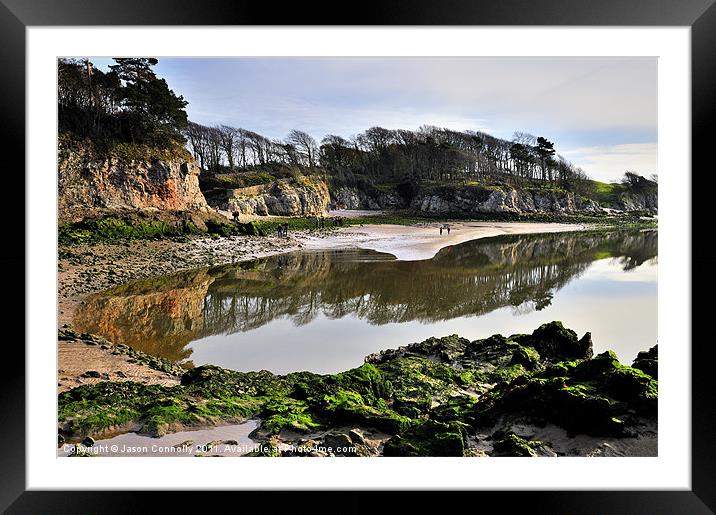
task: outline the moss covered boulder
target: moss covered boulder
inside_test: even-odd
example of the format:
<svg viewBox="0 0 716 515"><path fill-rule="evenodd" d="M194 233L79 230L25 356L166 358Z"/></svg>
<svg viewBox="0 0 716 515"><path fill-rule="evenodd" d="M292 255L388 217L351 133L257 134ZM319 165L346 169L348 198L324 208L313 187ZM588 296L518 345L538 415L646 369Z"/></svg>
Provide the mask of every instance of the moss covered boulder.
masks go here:
<svg viewBox="0 0 716 515"><path fill-rule="evenodd" d="M455 422L447 423L425 420L418 423L400 434L393 437L385 443L383 456L463 456L465 448L464 443L464 430L461 424Z"/></svg>
<svg viewBox="0 0 716 515"><path fill-rule="evenodd" d="M513 336L510 338L524 345L530 346L536 349L542 357L552 360L571 359L582 359L592 357L592 348L591 333L587 332L580 340L574 331L563 326L562 322L554 321L542 325L538 328L530 335L519 335Z"/></svg>
<svg viewBox="0 0 716 515"><path fill-rule="evenodd" d="M537 456L536 450L544 444L540 441L532 441L521 437L512 432L505 433L500 431L493 436L494 442L491 456L496 457L533 457Z"/></svg>
<svg viewBox="0 0 716 515"><path fill-rule="evenodd" d="M643 351L639 352L632 365L632 367L640 370L656 379L658 378L658 345L655 345L647 351Z"/></svg>

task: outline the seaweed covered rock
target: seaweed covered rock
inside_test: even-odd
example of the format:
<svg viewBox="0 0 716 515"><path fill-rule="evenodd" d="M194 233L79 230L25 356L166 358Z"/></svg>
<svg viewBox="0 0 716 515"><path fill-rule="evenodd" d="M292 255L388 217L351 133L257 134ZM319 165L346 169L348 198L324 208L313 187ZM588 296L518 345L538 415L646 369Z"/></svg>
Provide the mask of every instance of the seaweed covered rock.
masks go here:
<svg viewBox="0 0 716 515"><path fill-rule="evenodd" d="M642 371L632 367L621 365L613 351L606 351L592 359L581 363L573 369L573 378L600 389L614 399L628 403L637 411L643 413L655 413L658 399L658 388L657 381Z"/></svg>
<svg viewBox="0 0 716 515"><path fill-rule="evenodd" d="M632 367L640 370L656 379L658 378L658 345L655 345L647 351L643 351L639 352L632 365Z"/></svg>
<svg viewBox="0 0 716 515"><path fill-rule="evenodd" d="M658 396L656 381L639 370L620 364L613 352L607 351L591 359L577 363L573 362L559 363L532 377L523 377L506 384L499 385L489 392L476 408L475 418L483 425L491 425L504 418L527 419L537 424L554 423L573 433L582 433L592 435L625 435L625 421L634 415L655 416Z"/></svg>
<svg viewBox="0 0 716 515"><path fill-rule="evenodd" d="M367 363L378 364L388 362L400 358L412 356L431 357L435 357L444 362L451 362L459 358L464 355L466 348L470 345L470 341L457 335L451 335L445 337L437 338L435 337L429 338L421 342L399 347L396 349L388 349L368 356L364 359Z"/></svg>
<svg viewBox="0 0 716 515"><path fill-rule="evenodd" d="M591 358L593 354L592 348L591 333L587 332L580 340L577 335L573 330L564 327L561 321L553 321L542 325L538 328L530 335L515 335L509 338L517 341L521 344L530 346L536 349L542 357L551 360L574 359L580 359Z"/></svg>
<svg viewBox="0 0 716 515"><path fill-rule="evenodd" d="M392 409L405 416L416 418L427 415L435 403L439 404L448 400L459 389L471 385L475 379L471 372L458 370L424 357L412 356L389 361L378 366L386 375L391 378L392 392L389 399L392 403Z"/></svg>
<svg viewBox="0 0 716 515"><path fill-rule="evenodd" d="M531 347L525 347L521 346L514 350L512 354L511 363L522 365L529 370L536 368L539 364L540 360L540 355L537 350Z"/></svg>
<svg viewBox="0 0 716 515"><path fill-rule="evenodd" d="M365 364L360 367L338 374L326 376L305 376L299 380L295 380L291 396L305 401L309 407L309 411L325 426L346 424L374 428L391 433L397 432L409 422L408 418L391 409L388 405L393 388L392 384L381 370L370 364Z"/></svg>
<svg viewBox="0 0 716 515"><path fill-rule="evenodd" d="M464 456L464 430L458 422L445 423L427 420L419 423L399 435L393 437L385 443L383 456Z"/></svg>
<svg viewBox="0 0 716 515"><path fill-rule="evenodd" d="M278 434L283 430L287 429L302 433L306 433L320 426L307 411L309 406L303 401L293 399L289 397L274 397L264 401L261 410L258 415L263 421L262 428L272 434Z"/></svg>
<svg viewBox="0 0 716 515"><path fill-rule="evenodd" d="M470 341L455 335L439 338L430 338L424 341L366 356L366 362L375 364L381 367L393 367L397 364L422 363L422 369L433 368L432 375L436 378L445 378L450 384L475 385L479 383L494 383L512 379L532 368L539 368L539 353L533 348L524 347L515 341L498 334L481 340ZM406 375L397 371L400 377L408 377L413 375L409 367ZM516 352L518 357L513 357Z"/></svg>
<svg viewBox="0 0 716 515"><path fill-rule="evenodd" d="M544 444L539 441L532 441L521 437L512 432L506 432L499 431L492 436L494 442L491 456L496 457L533 457L537 456L536 450Z"/></svg>
<svg viewBox="0 0 716 515"><path fill-rule="evenodd" d="M338 374L322 375L305 372L277 375L267 371L237 372L210 365L199 366L183 373L180 385L171 387L105 381L72 389L59 396L59 425L65 438L76 441L121 427L157 435L191 426L212 425L256 418L261 422L251 437L263 442L276 441L296 444L305 441L356 445L341 455L432 456L462 456L483 452L475 442L493 441L493 456L523 456L546 455L540 443L526 440L517 428L524 424L540 427L551 423L573 434L616 437L633 436L644 420L656 421L658 386L655 374L657 347L639 354L633 367L622 365L611 350L593 357L590 333L581 338L558 322L551 322L526 335L498 336L472 341L454 335L430 339L366 357L364 365ZM327 455L317 451L298 455ZM277 455L272 452L263 452L256 455Z"/></svg>

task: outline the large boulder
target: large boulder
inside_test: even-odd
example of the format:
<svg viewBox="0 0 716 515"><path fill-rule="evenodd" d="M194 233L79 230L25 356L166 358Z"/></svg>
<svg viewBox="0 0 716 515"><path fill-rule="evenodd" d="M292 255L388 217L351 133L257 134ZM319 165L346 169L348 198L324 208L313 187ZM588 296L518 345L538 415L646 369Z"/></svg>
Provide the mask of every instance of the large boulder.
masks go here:
<svg viewBox="0 0 716 515"><path fill-rule="evenodd" d="M443 423L430 420L426 420L393 437L385 443L383 456L464 456L464 429L457 423Z"/></svg>
<svg viewBox="0 0 716 515"><path fill-rule="evenodd" d="M578 339L576 332L563 326L561 321L554 321L543 324L530 335L516 335L509 337L521 344L530 346L537 350L541 357L552 360L573 359L580 359L589 358L593 356L591 333L587 332L582 338Z"/></svg>
<svg viewBox="0 0 716 515"><path fill-rule="evenodd" d="M632 367L640 370L654 378L658 378L658 345L655 345L647 351L643 351L639 352L632 365Z"/></svg>

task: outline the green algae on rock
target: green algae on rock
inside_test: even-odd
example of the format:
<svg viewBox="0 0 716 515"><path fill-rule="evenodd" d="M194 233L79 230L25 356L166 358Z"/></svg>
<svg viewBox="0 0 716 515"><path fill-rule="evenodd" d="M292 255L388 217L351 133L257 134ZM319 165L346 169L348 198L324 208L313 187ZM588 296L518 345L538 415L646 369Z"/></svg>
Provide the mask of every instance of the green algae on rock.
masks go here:
<svg viewBox="0 0 716 515"><path fill-rule="evenodd" d="M361 442L341 455L428 456L473 456L475 441L491 440L492 456L535 456L538 449L549 449L549 442L535 441L513 429L521 424L560 426L569 433L622 438L636 435L645 420L655 421L658 396L658 381L644 370L622 365L611 350L593 357L590 333L581 338L557 321L542 325L530 335L494 336L473 342L455 335L428 340L370 355L362 366L338 374L324 375L302 372L279 376L266 371L238 372L207 365L185 371L178 386L169 387L128 382L103 382L66 391L59 396L59 425L62 436L74 440L127 428L157 436L184 427L210 425L259 418L260 424L251 436L265 444L271 441L272 451L254 453L263 456L297 454L275 449L277 443ZM636 360L648 370L657 369L657 351L655 346ZM372 440L360 435L379 434Z"/></svg>
<svg viewBox="0 0 716 515"><path fill-rule="evenodd" d="M521 437L512 432L505 433L499 431L491 438L496 441L493 446L493 452L491 456L496 457L533 457L537 456L536 450L544 444L540 441L532 441Z"/></svg>

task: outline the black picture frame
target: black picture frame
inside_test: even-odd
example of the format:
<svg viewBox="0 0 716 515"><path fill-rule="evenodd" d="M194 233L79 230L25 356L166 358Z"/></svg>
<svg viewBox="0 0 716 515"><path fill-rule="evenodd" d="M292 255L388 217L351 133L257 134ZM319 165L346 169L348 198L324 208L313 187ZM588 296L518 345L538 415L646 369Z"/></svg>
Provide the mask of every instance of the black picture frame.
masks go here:
<svg viewBox="0 0 716 515"><path fill-rule="evenodd" d="M19 223L25 200L24 154L25 142L25 30L27 26L130 25L422 25L458 25L691 26L692 114L692 170L699 170L698 187L692 173L692 196L691 215L694 223L707 219L714 174L709 172L716 89L716 0L521 0L481 1L457 0L397 2L374 0L363 1L349 10L342 5L324 1L279 5L259 2L207 0L0 0L0 69L3 73L0 91L0 133L7 153L12 149L16 164L4 172L2 182L18 204L11 212L13 223L6 225L5 236L15 249L0 256L4 269L33 273L25 266L25 225ZM692 366L692 489L688 491L485 492L451 493L451 504L465 502L487 507L494 502L512 508L524 507L533 513L716 513L716 408L712 367L714 360L713 343L705 329L707 303L697 303L700 294L712 290L709 269L715 258L691 245L692 275L700 277L692 291L692 341L683 343L686 350L691 344ZM218 507L217 493L144 492L56 491L25 491L25 378L24 354L17 352L0 374L3 389L0 398L2 449L0 453L0 509L13 513L115 513L147 510L150 496L161 495L162 511L187 508L194 502ZM290 504L293 511L300 511L303 504L312 511L355 512L373 508L373 493L348 492L334 503L306 502L304 496L287 493L240 494L242 509L251 504L276 507L281 501ZM8 307L9 340L25 341L24 328L11 322L24 317L25 303L18 300ZM404 511L423 504L431 493L413 492L402 500ZM19 274L15 274L14 292L25 291Z"/></svg>

